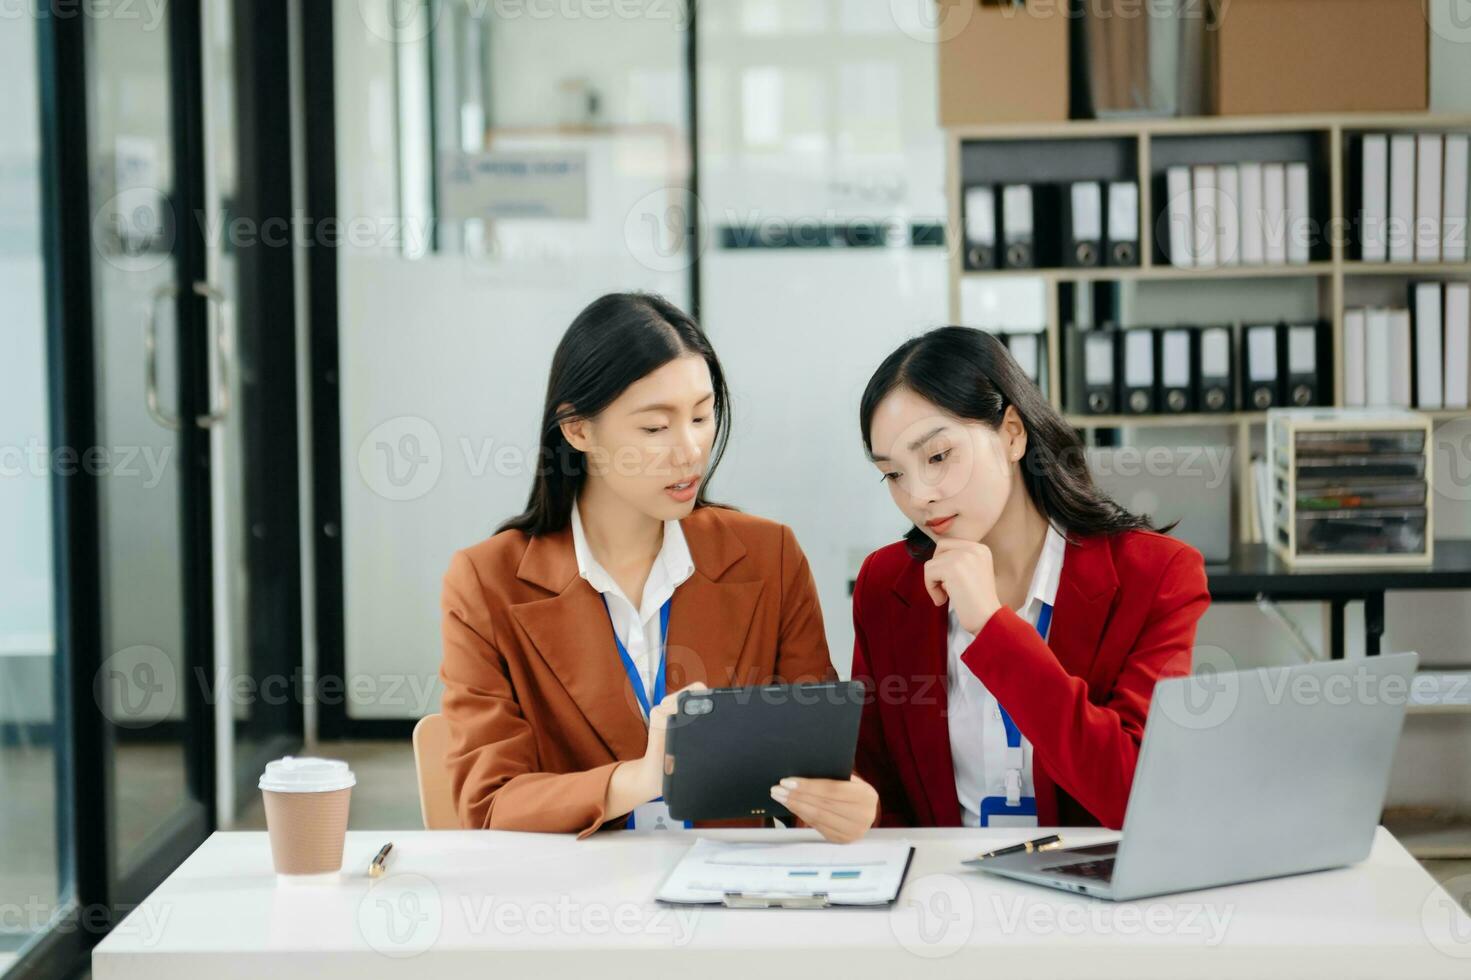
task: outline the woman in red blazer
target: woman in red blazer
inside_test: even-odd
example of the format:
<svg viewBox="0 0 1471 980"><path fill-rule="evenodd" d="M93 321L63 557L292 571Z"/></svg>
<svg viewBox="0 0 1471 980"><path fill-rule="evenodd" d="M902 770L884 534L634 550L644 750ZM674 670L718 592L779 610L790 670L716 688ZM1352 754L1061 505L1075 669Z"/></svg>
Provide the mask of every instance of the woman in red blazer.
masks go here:
<svg viewBox="0 0 1471 980"><path fill-rule="evenodd" d="M870 554L859 574L852 602L856 635L852 676L871 686L861 728L856 770L880 793L876 821L888 826L1122 825L1154 684L1162 677L1188 674L1196 624L1210 601L1200 554L1188 545L1151 529L1146 518L1127 513L1093 486L1079 440L996 339L978 330L948 326L906 342L879 367L863 395L860 414L864 442L896 504L913 525L904 540Z"/></svg>

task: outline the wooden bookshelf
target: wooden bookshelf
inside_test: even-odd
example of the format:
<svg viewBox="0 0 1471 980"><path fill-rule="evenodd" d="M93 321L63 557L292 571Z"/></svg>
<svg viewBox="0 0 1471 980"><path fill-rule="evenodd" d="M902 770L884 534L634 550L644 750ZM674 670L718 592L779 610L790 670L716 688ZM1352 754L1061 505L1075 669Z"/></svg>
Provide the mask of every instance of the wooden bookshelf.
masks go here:
<svg viewBox="0 0 1471 980"><path fill-rule="evenodd" d="M1291 265L1251 266L1224 266L1205 269L1184 269L1168 266L1023 269L962 270L961 276L968 279L1023 278L1040 278L1051 281L1152 281L1218 279L1319 278L1333 275L1336 267L1330 262L1311 262ZM1395 271L1409 270L1410 266L1400 263ZM1461 267L1471 276L1471 264Z"/></svg>
<svg viewBox="0 0 1471 980"><path fill-rule="evenodd" d="M1065 413L1064 418L1076 428L1085 429L1132 427L1167 428L1219 426L1232 426L1243 423L1253 424L1265 422L1265 412L1221 412L1217 413L1200 413L1139 415L1119 414L1097 415Z"/></svg>
<svg viewBox="0 0 1471 980"><path fill-rule="evenodd" d="M1385 263L1350 261L1341 263L1342 272L1348 276L1462 276L1471 277L1471 263Z"/></svg>
<svg viewBox="0 0 1471 980"><path fill-rule="evenodd" d="M961 287L966 281L1041 280L1044 289L1046 357L1049 401L1061 412L1069 380L1062 373L1061 286L1072 283L1201 281L1236 283L1243 289L1265 280L1313 279L1317 292L1318 320L1329 326L1334 406L1342 406L1345 283L1359 278L1471 278L1471 263L1367 263L1351 259L1350 226L1345 206L1351 138L1363 133L1426 132L1471 132L1471 114L1399 113L1358 113L1116 120L954 127L946 131L949 310L951 322L962 324ZM1044 155L1053 140L1059 157L1087 147L1087 141L1100 141L1123 170L1110 179L1133 179L1139 188L1139 266L1118 267L966 270L964 264L962 197L964 185L985 177L963 167L968 148L986 150L988 144L1039 144L1028 151ZM1312 149L1314 222L1322 239L1309 263L1178 268L1160 260L1154 243L1156 159L1175 158L1196 138L1216 155L1204 163L1254 160L1253 150L1291 140ZM1080 429L1226 427L1223 439L1236 448L1237 539L1253 542L1257 537L1249 459L1252 437L1265 420L1265 412L1239 411L1233 413L1174 415L1065 415ZM1240 157L1224 159L1219 154L1233 137L1248 147ZM1425 411L1435 421L1471 416L1463 410ZM1032 181L1000 175L994 182L1047 182L1051 176ZM1202 316L1202 323L1233 322L1234 317ZM1320 191L1325 165L1328 179L1327 195ZM1087 173L1070 179L1101 179Z"/></svg>

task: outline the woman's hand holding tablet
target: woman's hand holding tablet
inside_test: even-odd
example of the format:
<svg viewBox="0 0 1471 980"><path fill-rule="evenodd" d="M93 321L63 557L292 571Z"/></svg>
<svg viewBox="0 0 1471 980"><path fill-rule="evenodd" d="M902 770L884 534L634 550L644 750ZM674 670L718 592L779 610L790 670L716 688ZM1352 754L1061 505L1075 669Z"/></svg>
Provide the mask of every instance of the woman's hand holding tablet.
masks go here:
<svg viewBox="0 0 1471 980"><path fill-rule="evenodd" d="M852 774L859 723L866 690L862 683L826 681L717 689L685 694L665 722L669 727L664 745L663 796L674 818L697 821L755 817L776 818L791 826L799 821L836 843L857 841L877 820L879 799L875 788Z"/></svg>
<svg viewBox="0 0 1471 980"><path fill-rule="evenodd" d="M861 838L877 819L878 794L871 785L855 775L846 780L799 778L786 778L771 789L772 798L783 805L805 824L819 831L827 840L837 843L850 843Z"/></svg>
<svg viewBox="0 0 1471 980"><path fill-rule="evenodd" d="M878 795L874 788L856 775L844 780L789 777L770 789L771 797L786 807L797 818L832 842L847 843L860 839L877 819ZM678 713L680 695L710 690L705 684L696 682L676 692L670 693L651 711L647 748L643 757L625 762L616 768L610 781L605 808L609 818L621 815L659 797L663 791L667 734L671 721Z"/></svg>
<svg viewBox="0 0 1471 980"><path fill-rule="evenodd" d="M630 812L640 805L656 799L661 795L666 736L669 720L677 710L679 696L684 693L708 690L707 684L695 682L678 691L669 693L652 710L649 721L649 732L645 755L639 759L624 762L614 769L605 798L605 819L611 819Z"/></svg>

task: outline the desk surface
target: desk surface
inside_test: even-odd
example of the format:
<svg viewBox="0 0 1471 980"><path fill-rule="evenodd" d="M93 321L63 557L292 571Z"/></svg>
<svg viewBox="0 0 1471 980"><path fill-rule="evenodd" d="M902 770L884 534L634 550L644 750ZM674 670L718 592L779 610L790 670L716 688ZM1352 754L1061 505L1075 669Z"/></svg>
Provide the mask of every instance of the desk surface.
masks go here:
<svg viewBox="0 0 1471 980"><path fill-rule="evenodd" d="M1280 598L1290 598L1295 595L1317 598L1330 593L1379 592L1389 590L1471 589L1471 539L1440 539L1435 542L1433 563L1422 566L1405 566L1389 568L1368 568L1353 566L1338 568L1294 568L1283 561L1265 544L1237 544L1228 563L1206 565L1206 571L1212 597L1219 599L1249 599L1262 592Z"/></svg>
<svg viewBox="0 0 1471 980"><path fill-rule="evenodd" d="M95 948L92 967L95 980L263 977L411 977L438 980L461 977L639 977L761 977L806 974L827 978L941 976L1191 977L1265 975L1343 977L1465 977L1471 973L1471 921L1386 830L1379 829L1369 860L1352 868L1126 903L1109 903L963 870L958 862L984 848L1017 839L1015 830L877 830L874 836L910 839L918 848L904 889L893 910L747 911L666 908L653 903L652 894L696 834L727 839L814 839L811 831L707 831L646 835L603 833L580 843L570 836L493 832L355 832L348 835L344 870L337 882L280 886L270 868L267 837L260 833L216 833ZM396 843L388 874L375 882L364 874L372 855L390 837ZM1069 841L1084 842L1108 836L1102 832L1066 830Z"/></svg>
<svg viewBox="0 0 1471 980"><path fill-rule="evenodd" d="M1262 593L1281 599L1301 598L1316 600L1334 596L1384 592L1390 590L1471 589L1471 539L1452 538L1436 540L1433 563L1422 566L1400 566L1385 568L1367 568L1356 566L1316 568L1293 567L1285 562L1265 544L1237 544L1228 562L1205 565L1212 598L1219 601L1249 601ZM848 594L852 596L856 583L856 573L848 579Z"/></svg>

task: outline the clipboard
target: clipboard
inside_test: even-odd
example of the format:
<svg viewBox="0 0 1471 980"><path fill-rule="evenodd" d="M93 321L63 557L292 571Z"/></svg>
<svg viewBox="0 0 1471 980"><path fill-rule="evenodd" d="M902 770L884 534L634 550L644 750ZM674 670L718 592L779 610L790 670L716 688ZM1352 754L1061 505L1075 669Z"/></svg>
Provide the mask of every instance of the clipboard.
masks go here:
<svg viewBox="0 0 1471 980"><path fill-rule="evenodd" d="M862 842L848 845L804 842L763 843L714 841L703 837L693 844L659 887L654 900L667 907L722 907L734 909L892 909L905 883L916 850L907 842ZM868 887L853 885L865 870L877 870L877 879ZM785 862L772 859L787 851L800 860ZM889 852L881 864L874 864L875 852ZM752 883L764 877L768 879L767 887L751 887ZM778 888L770 883L778 878L792 883ZM742 863L742 855L755 857L754 863ZM810 858L819 853L823 856L815 861Z"/></svg>

